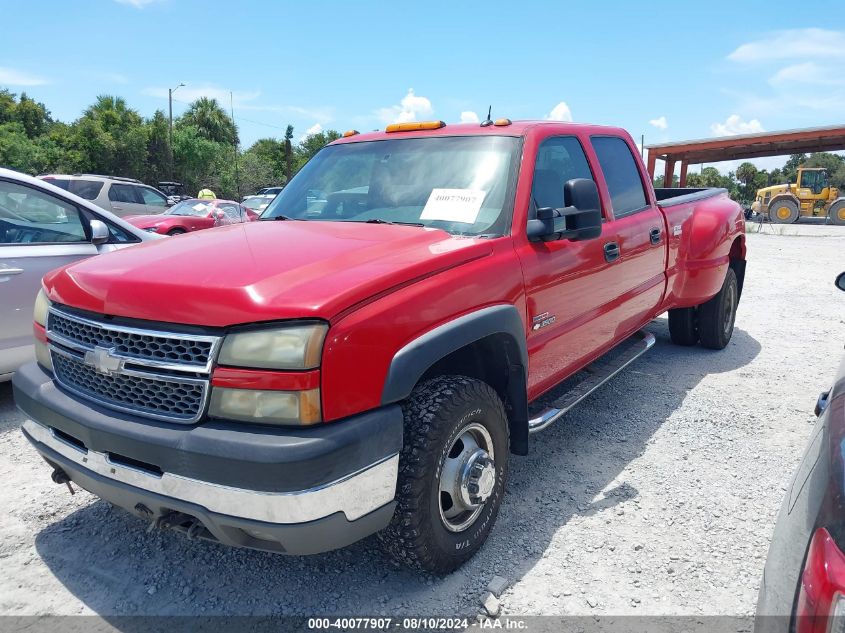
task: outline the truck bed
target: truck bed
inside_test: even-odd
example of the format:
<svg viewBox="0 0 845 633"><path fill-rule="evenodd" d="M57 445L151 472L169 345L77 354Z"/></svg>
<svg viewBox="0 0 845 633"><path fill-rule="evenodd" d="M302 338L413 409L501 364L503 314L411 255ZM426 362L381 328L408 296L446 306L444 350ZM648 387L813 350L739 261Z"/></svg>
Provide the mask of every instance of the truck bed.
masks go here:
<svg viewBox="0 0 845 633"><path fill-rule="evenodd" d="M726 188L654 188L656 197L661 207L666 207L704 199L727 193Z"/></svg>

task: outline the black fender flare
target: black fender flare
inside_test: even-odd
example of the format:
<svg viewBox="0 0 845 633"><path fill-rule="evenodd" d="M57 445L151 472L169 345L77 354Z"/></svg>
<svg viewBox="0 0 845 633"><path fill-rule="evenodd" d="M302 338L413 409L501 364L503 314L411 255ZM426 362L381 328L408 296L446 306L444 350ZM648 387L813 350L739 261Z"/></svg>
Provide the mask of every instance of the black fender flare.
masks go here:
<svg viewBox="0 0 845 633"><path fill-rule="evenodd" d="M471 312L433 328L405 345L395 354L389 366L381 398L382 405L398 402L407 398L426 371L442 359L456 351L489 336L500 334L506 336L509 362L509 372L507 389L510 406L511 446L512 452L523 455L527 453L528 433L527 375L528 367L527 343L524 324L516 307L512 305L494 305Z"/></svg>

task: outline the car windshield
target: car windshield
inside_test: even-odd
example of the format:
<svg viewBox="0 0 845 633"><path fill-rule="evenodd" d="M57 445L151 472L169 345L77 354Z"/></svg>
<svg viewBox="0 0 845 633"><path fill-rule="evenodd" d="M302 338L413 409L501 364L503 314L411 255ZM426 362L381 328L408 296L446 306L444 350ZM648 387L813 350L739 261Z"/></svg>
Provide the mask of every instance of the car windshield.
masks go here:
<svg viewBox="0 0 845 633"><path fill-rule="evenodd" d="M242 204L246 207L253 210L265 208L269 203L273 197L266 197L256 196L254 197L250 197L243 200Z"/></svg>
<svg viewBox="0 0 845 633"><path fill-rule="evenodd" d="M461 137L405 138L334 145L324 148L303 168L279 194L262 215L262 221L284 216L291 219L410 224L440 228L457 235L502 235L509 229L512 194L509 190L509 176L518 157L519 138L503 136L467 136Z"/></svg>
<svg viewBox="0 0 845 633"><path fill-rule="evenodd" d="M164 215L189 216L204 216L208 214L212 205L197 199L181 201L169 209Z"/></svg>

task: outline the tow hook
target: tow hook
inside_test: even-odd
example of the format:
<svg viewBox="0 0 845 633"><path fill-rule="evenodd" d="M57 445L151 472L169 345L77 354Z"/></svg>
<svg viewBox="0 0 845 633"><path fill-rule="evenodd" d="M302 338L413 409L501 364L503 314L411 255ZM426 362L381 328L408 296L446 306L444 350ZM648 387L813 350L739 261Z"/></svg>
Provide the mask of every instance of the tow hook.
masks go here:
<svg viewBox="0 0 845 633"><path fill-rule="evenodd" d="M195 523L196 519L190 515L176 511L171 511L158 516L150 524L147 530L148 533L156 529L166 530L187 522Z"/></svg>
<svg viewBox="0 0 845 633"><path fill-rule="evenodd" d="M65 471L59 468L55 468L51 475L51 478L54 483L66 485L71 495L75 495L75 492L71 485L71 480Z"/></svg>

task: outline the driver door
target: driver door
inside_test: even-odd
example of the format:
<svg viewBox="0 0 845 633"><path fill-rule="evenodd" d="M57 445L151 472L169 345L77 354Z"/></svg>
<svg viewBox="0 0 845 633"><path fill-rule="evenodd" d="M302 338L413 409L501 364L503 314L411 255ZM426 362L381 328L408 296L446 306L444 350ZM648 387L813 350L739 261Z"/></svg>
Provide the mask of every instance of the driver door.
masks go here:
<svg viewBox="0 0 845 633"><path fill-rule="evenodd" d="M10 373L32 357L33 321L33 306L44 274L56 268L96 254L98 248L89 241L87 222L75 205L37 188L0 178L0 322L3 326L0 330L0 376Z"/></svg>

